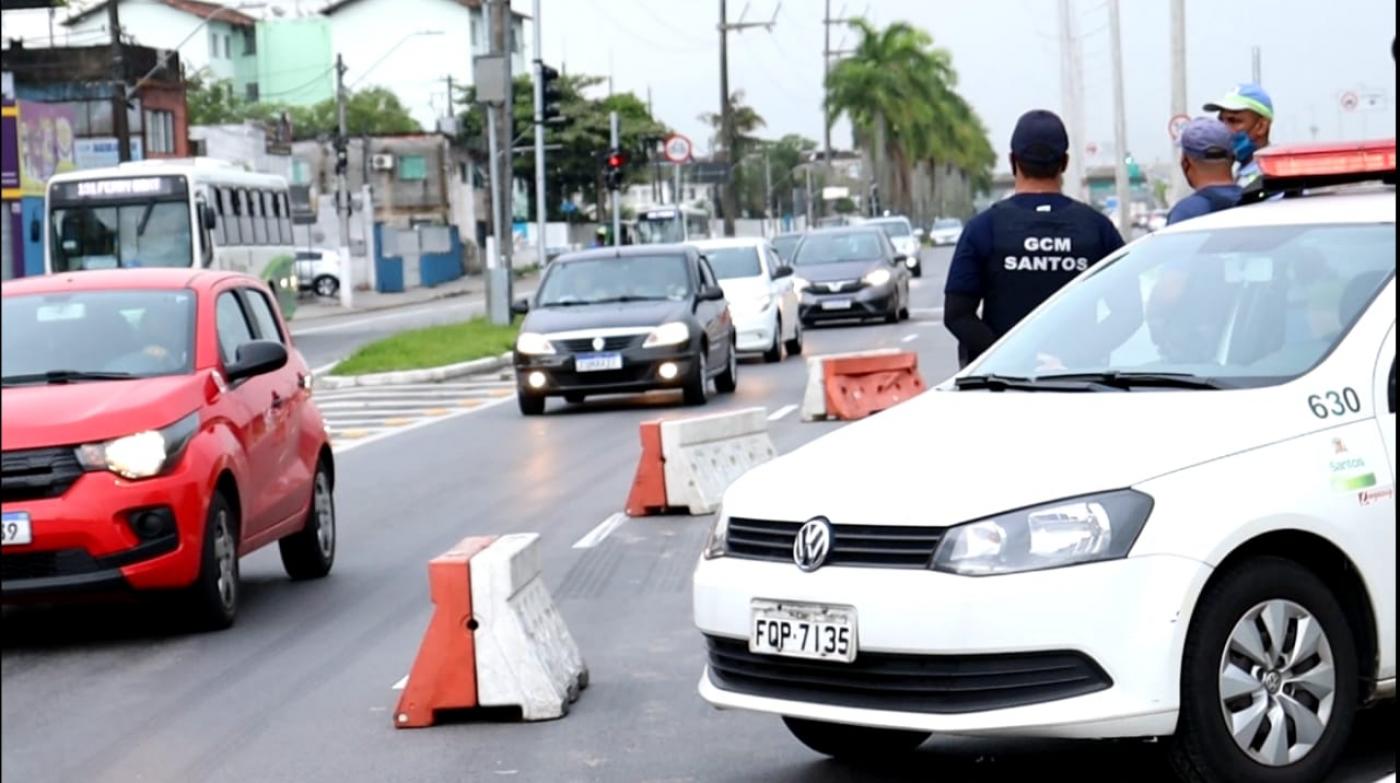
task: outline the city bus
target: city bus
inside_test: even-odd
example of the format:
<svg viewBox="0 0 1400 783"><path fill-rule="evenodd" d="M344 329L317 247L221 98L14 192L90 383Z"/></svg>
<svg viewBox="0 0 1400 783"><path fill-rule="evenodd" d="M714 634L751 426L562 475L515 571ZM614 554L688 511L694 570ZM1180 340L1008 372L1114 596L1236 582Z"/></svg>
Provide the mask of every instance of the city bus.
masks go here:
<svg viewBox="0 0 1400 783"><path fill-rule="evenodd" d="M695 207L671 205L643 208L636 212L635 243L642 244L683 243L712 237L711 218L709 211Z"/></svg>
<svg viewBox="0 0 1400 783"><path fill-rule="evenodd" d="M285 317L290 319L295 309L298 288L288 186L282 176L247 171L226 162L205 158L129 162L112 167L63 173L50 178L46 191L44 260L46 274L93 269L196 266L247 273L264 279L276 292Z"/></svg>

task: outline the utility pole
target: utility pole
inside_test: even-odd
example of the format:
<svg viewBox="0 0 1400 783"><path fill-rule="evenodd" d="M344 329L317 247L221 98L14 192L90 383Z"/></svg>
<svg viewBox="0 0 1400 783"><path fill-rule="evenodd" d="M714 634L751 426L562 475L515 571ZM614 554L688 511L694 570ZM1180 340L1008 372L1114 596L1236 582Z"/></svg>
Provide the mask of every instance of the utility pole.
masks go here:
<svg viewBox="0 0 1400 783"><path fill-rule="evenodd" d="M831 55L831 26L833 22L831 18L831 0L826 0L823 20L824 34L823 61L824 68L823 91L824 157L825 164L829 168L832 162L831 128L829 106L829 83Z"/></svg>
<svg viewBox="0 0 1400 783"><path fill-rule="evenodd" d="M1185 0L1172 0L1170 12L1171 42L1171 76L1172 116L1189 115L1187 101L1186 70ZM1172 166L1172 201L1177 202L1189 193L1189 185L1179 166Z"/></svg>
<svg viewBox="0 0 1400 783"><path fill-rule="evenodd" d="M348 157L347 100L344 78L346 70L341 54L337 54L335 66L336 76L337 134L335 142L336 160L336 197L335 201L339 233L339 251L341 283L338 290L341 306L348 308L353 307L353 282L349 232L351 201L348 184ZM367 145L362 154L368 154Z"/></svg>
<svg viewBox="0 0 1400 783"><path fill-rule="evenodd" d="M728 179L722 188L723 224L724 236L729 237L735 236L735 220L738 207L737 183L736 178L738 163L736 152L736 136L729 88L727 38L729 30L740 31L761 26L771 31L781 4L775 10L773 19L767 22L745 23L741 17L739 21L731 24L727 19L727 0L720 0L720 21L718 27L720 38L721 136L730 170Z"/></svg>
<svg viewBox="0 0 1400 783"><path fill-rule="evenodd" d="M612 231L613 235L613 245L616 247L621 245L620 189L611 189L610 194ZM620 142L620 129L619 124L620 120L618 112L612 111L610 115L610 149L618 149Z"/></svg>
<svg viewBox="0 0 1400 783"><path fill-rule="evenodd" d="M814 214L814 208L812 188L812 163L810 160L804 168L805 174L806 196L806 215L807 223L806 228L809 230L813 228L815 219Z"/></svg>
<svg viewBox="0 0 1400 783"><path fill-rule="evenodd" d="M547 239L548 203L546 181L544 94L544 62L542 54L541 13L541 0L533 0L533 45L535 57L534 105L536 202L537 222L537 264L542 270L547 262Z"/></svg>
<svg viewBox="0 0 1400 783"><path fill-rule="evenodd" d="M1084 196L1084 158L1087 146L1084 142L1084 126L1079 116L1081 101L1077 66L1079 43L1076 37L1074 12L1070 0L1059 0L1061 63L1061 86L1063 107L1070 145L1067 190L1069 196L1082 200Z"/></svg>
<svg viewBox="0 0 1400 783"><path fill-rule="evenodd" d="M491 0L489 7L490 43L491 53L505 58L505 75L506 95L502 107L495 113L498 147L493 156L493 208L499 213L496 224L498 250L504 271L501 275L505 301L508 305L513 300L513 184L513 137L511 58L511 8L508 0Z"/></svg>
<svg viewBox="0 0 1400 783"><path fill-rule="evenodd" d="M774 208L774 202L772 190L771 160L766 150L764 156L765 192L765 214L766 222L765 231L772 231L775 224L776 211Z"/></svg>
<svg viewBox="0 0 1400 783"><path fill-rule="evenodd" d="M1120 233L1126 238L1130 235L1131 223L1129 181L1126 160L1127 151L1121 40L1119 0L1109 0L1109 30L1111 49L1113 76L1115 144L1115 183L1119 207L1118 220Z"/></svg>
<svg viewBox="0 0 1400 783"><path fill-rule="evenodd" d="M1255 45L1252 49L1252 82L1255 84L1262 84L1262 61L1261 48Z"/></svg>
<svg viewBox="0 0 1400 783"><path fill-rule="evenodd" d="M118 144L118 161L123 162L131 161L131 141L128 118L127 93L123 52L120 34L120 24L117 0L110 0L107 4L107 16L111 39L111 50L113 85L113 128Z"/></svg>

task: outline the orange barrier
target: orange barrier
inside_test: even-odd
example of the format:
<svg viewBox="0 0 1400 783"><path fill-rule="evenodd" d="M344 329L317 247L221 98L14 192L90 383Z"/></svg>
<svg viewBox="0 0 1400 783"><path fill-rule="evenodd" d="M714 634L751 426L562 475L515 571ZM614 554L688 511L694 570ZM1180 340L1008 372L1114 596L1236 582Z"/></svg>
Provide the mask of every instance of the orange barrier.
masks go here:
<svg viewBox="0 0 1400 783"><path fill-rule="evenodd" d="M856 420L893 406L922 392L926 388L917 368L917 354L909 351L888 354L833 358L824 362L824 384L826 411L829 417L844 420Z"/></svg>
<svg viewBox="0 0 1400 783"><path fill-rule="evenodd" d="M494 542L495 537L468 537L449 550L429 562L430 593L435 609L396 708L395 725L401 729L433 726L435 710L475 708L478 704L474 632L478 624L473 615L470 559Z"/></svg>
<svg viewBox="0 0 1400 783"><path fill-rule="evenodd" d="M625 508L627 515L633 517L663 513L668 509L660 421L648 421L640 424L640 436L642 444L642 452Z"/></svg>

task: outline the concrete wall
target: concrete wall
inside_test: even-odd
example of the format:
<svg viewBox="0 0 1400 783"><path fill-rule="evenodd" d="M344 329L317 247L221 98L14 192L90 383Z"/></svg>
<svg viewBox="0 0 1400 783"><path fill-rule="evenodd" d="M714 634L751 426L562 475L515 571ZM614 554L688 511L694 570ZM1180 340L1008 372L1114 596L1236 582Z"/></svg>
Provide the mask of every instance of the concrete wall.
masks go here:
<svg viewBox="0 0 1400 783"><path fill-rule="evenodd" d="M250 123L207 126L192 126L189 130L189 139L204 143L204 155L233 163L251 171L276 174L291 180L292 174L291 155L270 155L266 150L266 130L260 126Z"/></svg>

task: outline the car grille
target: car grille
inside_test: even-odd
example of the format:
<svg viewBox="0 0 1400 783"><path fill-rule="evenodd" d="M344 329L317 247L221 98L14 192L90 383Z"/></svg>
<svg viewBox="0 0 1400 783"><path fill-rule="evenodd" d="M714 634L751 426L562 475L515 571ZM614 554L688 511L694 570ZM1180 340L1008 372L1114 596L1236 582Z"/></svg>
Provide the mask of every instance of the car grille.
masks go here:
<svg viewBox="0 0 1400 783"><path fill-rule="evenodd" d="M0 457L0 499L5 503L59 497L85 472L76 459L73 447L50 448L4 452Z"/></svg>
<svg viewBox="0 0 1400 783"><path fill-rule="evenodd" d="M928 568L945 528L925 527L909 527L833 524L830 550L824 565L893 568ZM797 532L804 523L735 518L730 518L726 542L728 555L739 558L793 563L793 548Z"/></svg>
<svg viewBox="0 0 1400 783"><path fill-rule="evenodd" d="M6 581L75 576L96 572L102 568L101 564L83 549L65 549L61 550L7 554L0 556L0 581Z"/></svg>
<svg viewBox="0 0 1400 783"><path fill-rule="evenodd" d="M855 280L810 282L808 290L812 293L821 295L830 294L849 293L858 291L864 287L863 280Z"/></svg>
<svg viewBox="0 0 1400 783"><path fill-rule="evenodd" d="M751 653L746 641L707 636L711 679L719 688L758 696L838 706L921 713L963 713L1007 708L1059 700L1107 689L1113 683L1097 664L1081 653L1066 651L1007 654L947 656L860 652L852 663L806 660Z"/></svg>
<svg viewBox="0 0 1400 783"><path fill-rule="evenodd" d="M598 351L615 351L640 346L646 335L633 335L611 336L603 338L603 344L602 348L595 348L592 337L557 340L552 341L558 351L569 353L584 353Z"/></svg>

